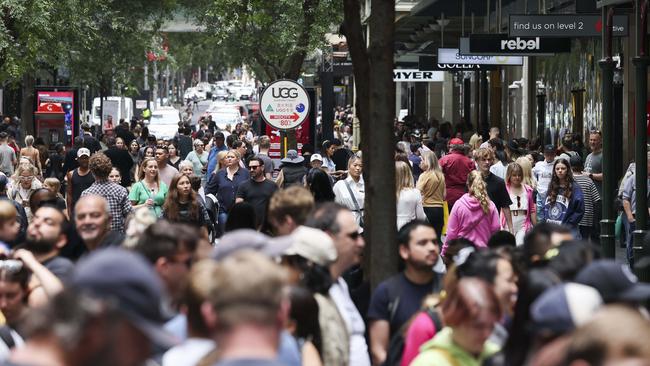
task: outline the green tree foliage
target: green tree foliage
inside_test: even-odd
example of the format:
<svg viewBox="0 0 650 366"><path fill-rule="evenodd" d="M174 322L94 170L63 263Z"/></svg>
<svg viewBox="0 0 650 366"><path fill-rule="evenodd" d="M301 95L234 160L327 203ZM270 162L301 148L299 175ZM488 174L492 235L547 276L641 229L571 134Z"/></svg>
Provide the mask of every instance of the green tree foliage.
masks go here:
<svg viewBox="0 0 650 366"><path fill-rule="evenodd" d="M155 42L156 29L177 5L175 0L106 0L98 1L76 0L0 0L0 81L14 81L26 74L34 74L40 69L67 67L70 71L72 81L107 89L113 80L125 85L134 77L133 69L143 64L146 50L160 48L160 43Z"/></svg>
<svg viewBox="0 0 650 366"><path fill-rule="evenodd" d="M267 81L285 77L295 79L299 77L304 59L312 51L323 45L325 40L324 35L341 22L342 8L341 2L337 0L193 0L188 3L189 11L205 26L207 31L216 41L216 45L224 50L229 62L236 65L248 64L259 78Z"/></svg>
<svg viewBox="0 0 650 366"><path fill-rule="evenodd" d="M0 0L0 81L8 80L13 81L17 80L26 72L31 71L44 64L60 59L65 50L61 48L65 42L65 38L74 34L78 31L79 22L75 21L76 14L73 10L77 0Z"/></svg>

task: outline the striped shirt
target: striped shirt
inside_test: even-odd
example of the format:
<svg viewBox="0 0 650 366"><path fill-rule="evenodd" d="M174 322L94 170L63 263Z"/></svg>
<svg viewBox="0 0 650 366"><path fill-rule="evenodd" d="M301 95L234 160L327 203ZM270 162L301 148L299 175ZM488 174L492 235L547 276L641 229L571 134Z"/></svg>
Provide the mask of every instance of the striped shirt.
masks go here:
<svg viewBox="0 0 650 366"><path fill-rule="evenodd" d="M593 181L588 175L574 173L574 180L580 187L583 192L584 196L584 214L580 222L579 221L579 226L583 226L592 227L594 224L593 220L594 214L594 208L597 202L599 202L601 199L596 186Z"/></svg>

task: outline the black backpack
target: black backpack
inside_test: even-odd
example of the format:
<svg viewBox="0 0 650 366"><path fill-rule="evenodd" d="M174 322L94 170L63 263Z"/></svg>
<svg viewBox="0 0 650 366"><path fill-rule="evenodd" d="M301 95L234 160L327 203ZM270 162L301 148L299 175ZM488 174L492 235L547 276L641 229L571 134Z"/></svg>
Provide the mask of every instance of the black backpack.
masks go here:
<svg viewBox="0 0 650 366"><path fill-rule="evenodd" d="M391 338L388 346L386 359L382 366L400 366L402 359L405 343L405 335L411 322L406 322ZM432 321L437 332L441 330L443 325L438 313L429 307L424 310Z"/></svg>

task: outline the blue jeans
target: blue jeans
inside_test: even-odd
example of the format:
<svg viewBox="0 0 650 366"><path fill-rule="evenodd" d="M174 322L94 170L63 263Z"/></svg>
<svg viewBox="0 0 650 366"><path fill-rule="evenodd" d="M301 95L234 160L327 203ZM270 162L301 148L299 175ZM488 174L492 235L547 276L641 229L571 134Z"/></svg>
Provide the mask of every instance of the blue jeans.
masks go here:
<svg viewBox="0 0 650 366"><path fill-rule="evenodd" d="M228 215L226 212L219 212L218 215L218 236L221 237L225 232L225 227Z"/></svg>
<svg viewBox="0 0 650 366"><path fill-rule="evenodd" d="M622 219L625 230L626 255L631 268L633 265L634 259L633 254L633 233L635 229L635 222L630 223L625 213L622 215Z"/></svg>

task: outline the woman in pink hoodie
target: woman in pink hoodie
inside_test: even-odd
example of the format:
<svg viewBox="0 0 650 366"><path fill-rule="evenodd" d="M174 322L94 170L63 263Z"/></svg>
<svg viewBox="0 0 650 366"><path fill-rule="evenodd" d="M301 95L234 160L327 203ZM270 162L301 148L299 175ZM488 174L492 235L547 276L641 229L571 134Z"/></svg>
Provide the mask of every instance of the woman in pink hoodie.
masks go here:
<svg viewBox="0 0 650 366"><path fill-rule="evenodd" d="M490 201L486 189L486 185L478 171L472 171L468 176L467 186L469 190L454 205L450 214L447 226L447 234L445 243L443 246L441 256L446 250L448 242L459 237L463 237L470 240L475 244L477 248L485 248L489 239L492 234L500 229L499 215L494 203Z"/></svg>

